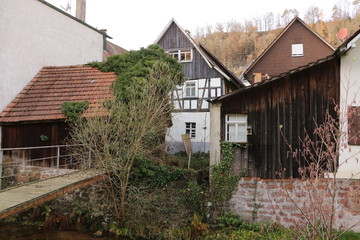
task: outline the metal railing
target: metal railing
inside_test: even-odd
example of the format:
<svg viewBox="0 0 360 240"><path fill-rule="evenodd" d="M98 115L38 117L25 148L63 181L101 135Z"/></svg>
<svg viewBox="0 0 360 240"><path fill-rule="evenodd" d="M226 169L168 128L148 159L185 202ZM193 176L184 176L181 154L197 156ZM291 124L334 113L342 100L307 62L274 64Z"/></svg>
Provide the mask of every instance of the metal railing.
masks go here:
<svg viewBox="0 0 360 240"><path fill-rule="evenodd" d="M78 171L80 166L84 167L84 162L79 162L77 157L74 157L79 154L71 153L70 148L82 146L83 145L54 145L52 146L24 147L20 148L0 148L0 190L13 186L21 184L66 174L76 171ZM91 151L89 150L87 166L90 166ZM31 159L32 155L39 156Z"/></svg>

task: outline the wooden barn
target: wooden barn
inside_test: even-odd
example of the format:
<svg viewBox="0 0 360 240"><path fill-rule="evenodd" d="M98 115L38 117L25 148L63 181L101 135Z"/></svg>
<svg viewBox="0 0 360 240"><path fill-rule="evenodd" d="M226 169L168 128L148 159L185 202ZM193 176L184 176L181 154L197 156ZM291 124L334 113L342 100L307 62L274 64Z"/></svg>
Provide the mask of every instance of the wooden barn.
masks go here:
<svg viewBox="0 0 360 240"><path fill-rule="evenodd" d="M301 145L299 138L305 137L305 130L312 134L316 123L323 123L326 110L336 119L335 104L339 104L340 94L340 58L334 54L327 57L290 71L268 80L264 81L246 89L242 89L214 100L211 107L212 135L211 163L214 164L220 160L220 141L227 141L240 143L248 148L237 148L234 166L236 171L245 171L248 176L255 176L263 178L278 178L278 172L286 168L285 177L298 177L298 164L288 154L289 149L288 142L295 148Z"/></svg>
<svg viewBox="0 0 360 240"><path fill-rule="evenodd" d="M89 102L89 106L82 116L91 116L100 105L103 100L111 98L112 94L109 86L115 81L116 77L114 73L105 73L95 68L84 65L78 65L76 66L50 67L43 67L35 77L17 96L4 110L0 116L0 134L1 132L0 145L1 149L64 145L68 136L68 124L66 121L66 117L62 112L62 103L67 102L80 102L85 100ZM34 159L45 158L56 155L57 148L45 148L41 149L7 151L3 154L16 154L18 158L27 159ZM54 159L48 159L43 161L36 161L30 163L33 165L50 166L54 164Z"/></svg>

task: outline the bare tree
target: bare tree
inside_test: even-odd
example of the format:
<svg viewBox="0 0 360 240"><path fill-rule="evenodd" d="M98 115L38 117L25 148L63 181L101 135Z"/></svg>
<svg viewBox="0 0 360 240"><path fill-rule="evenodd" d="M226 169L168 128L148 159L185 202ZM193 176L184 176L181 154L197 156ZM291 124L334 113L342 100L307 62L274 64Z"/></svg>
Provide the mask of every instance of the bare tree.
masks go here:
<svg viewBox="0 0 360 240"><path fill-rule="evenodd" d="M318 7L313 5L308 8L305 13L304 19L307 24L314 24L320 21L322 17L322 12Z"/></svg>
<svg viewBox="0 0 360 240"><path fill-rule="evenodd" d="M335 5L334 6L332 10L333 12L332 17L334 21L341 20L345 20L351 17L349 12L350 6L350 2L349 4L348 0L343 0L345 1L340 1Z"/></svg>
<svg viewBox="0 0 360 240"><path fill-rule="evenodd" d="M355 109L347 107L346 105L355 101L359 89L354 95L349 96L350 90L354 88L354 83L345 77L342 81L341 89L343 89L341 101L335 107L336 116L333 116L327 112L323 122L319 123L314 120L315 127L313 132L307 132L305 128L305 137L300 140L300 147L294 149L292 145L286 142L290 149L291 158L296 161L299 166L298 171L301 177L300 181L295 179L290 179L290 182L293 187L289 187L284 184L283 189L288 199L299 212L305 221L306 227L304 233L308 239L322 239L331 240L338 239L342 234L356 226L360 225L360 221L355 219L348 227L339 232L333 231L336 217L342 207L339 201L339 195L344 188L345 190L352 180L360 175L360 171L355 170L350 176L339 178L338 175L339 170L349 162L359 162L360 151L353 151L339 162L340 155L344 150L349 148L348 141L354 140L348 135L347 126L353 124L350 119L352 115L357 113ZM357 137L360 133L358 132L352 136ZM280 173L280 177L284 178L284 174Z"/></svg>
<svg viewBox="0 0 360 240"><path fill-rule="evenodd" d="M144 82L142 82L141 86L134 84L126 88L128 93L126 99L114 98L105 104L109 113L105 116L95 116L84 119L73 128L72 137L74 142L83 146L76 149L80 157L89 155L85 153L90 149L93 161L93 166L106 174L108 182L105 186L107 187L109 195L112 200L114 210L114 214L117 218L119 224L123 224L125 219L126 204L128 193L129 178L132 171L133 164L136 158L151 155L164 149L162 144L165 132L171 118L171 107L168 93L173 89L174 84L169 66L165 63L161 62L156 62Z"/></svg>

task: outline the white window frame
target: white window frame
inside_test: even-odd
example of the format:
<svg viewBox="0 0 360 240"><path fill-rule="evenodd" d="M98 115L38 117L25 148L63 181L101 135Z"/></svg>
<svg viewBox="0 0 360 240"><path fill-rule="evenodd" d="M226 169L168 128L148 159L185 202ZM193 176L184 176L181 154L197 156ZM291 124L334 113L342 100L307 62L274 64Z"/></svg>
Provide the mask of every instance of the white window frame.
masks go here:
<svg viewBox="0 0 360 240"><path fill-rule="evenodd" d="M192 138L196 138L196 122L185 122L185 134L187 134Z"/></svg>
<svg viewBox="0 0 360 240"><path fill-rule="evenodd" d="M167 51L169 55L174 58L180 62L184 63L185 62L192 62L193 58L193 49L180 49L178 50ZM181 57L185 56L186 57L184 59ZM187 58L186 56L188 56L191 58Z"/></svg>
<svg viewBox="0 0 360 240"><path fill-rule="evenodd" d="M198 95L198 86L197 81L187 81L184 83L183 96L186 98L196 98ZM189 95L187 89L189 89L190 93ZM193 89L193 95L191 89ZM189 86L190 85L192 86Z"/></svg>
<svg viewBox="0 0 360 240"><path fill-rule="evenodd" d="M247 115L245 114L229 114L225 116L225 140L229 142L247 143ZM231 131L230 126L233 126L234 131ZM232 134L233 138L230 138Z"/></svg>
<svg viewBox="0 0 360 240"><path fill-rule="evenodd" d="M293 44L291 45L292 57L300 57L304 56L304 51L303 44L301 43L297 43L299 44Z"/></svg>

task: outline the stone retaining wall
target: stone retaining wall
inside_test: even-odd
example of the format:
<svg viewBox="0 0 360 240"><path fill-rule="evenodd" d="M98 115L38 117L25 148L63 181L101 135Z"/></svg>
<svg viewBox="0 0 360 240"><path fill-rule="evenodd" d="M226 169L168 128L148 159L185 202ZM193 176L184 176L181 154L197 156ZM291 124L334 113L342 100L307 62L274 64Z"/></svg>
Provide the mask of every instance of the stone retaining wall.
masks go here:
<svg viewBox="0 0 360 240"><path fill-rule="evenodd" d="M26 166L20 165L18 166L8 167L4 169L3 177L8 177L6 178L5 178L8 186L12 186L18 184L22 184L35 181L42 180L54 177L71 173L78 170L70 169L62 169L50 168L34 166Z"/></svg>
<svg viewBox="0 0 360 240"><path fill-rule="evenodd" d="M320 181L301 180L297 179L295 180L248 178L242 178L239 182L238 187L230 201L230 210L235 213L240 215L245 220L251 221L276 222L288 227L299 227L306 225L305 216L310 218L315 217L320 213L328 214L331 213L331 204L332 202L331 193L335 192L335 208L336 206L334 226L337 229L345 229L357 224L352 230L360 232L360 180L351 180L339 179L335 182L338 190L334 191L332 178Z"/></svg>

